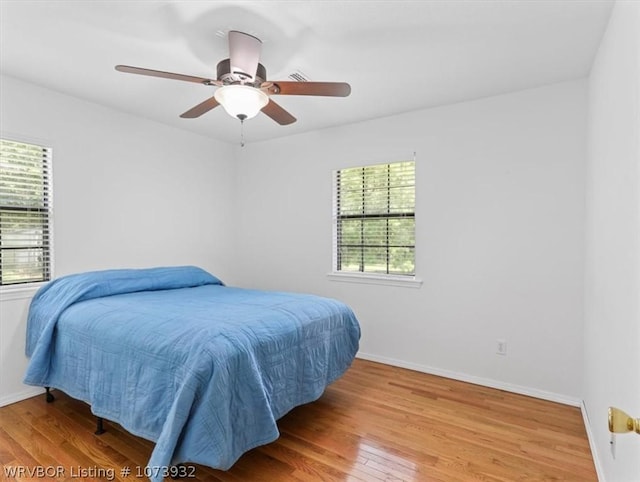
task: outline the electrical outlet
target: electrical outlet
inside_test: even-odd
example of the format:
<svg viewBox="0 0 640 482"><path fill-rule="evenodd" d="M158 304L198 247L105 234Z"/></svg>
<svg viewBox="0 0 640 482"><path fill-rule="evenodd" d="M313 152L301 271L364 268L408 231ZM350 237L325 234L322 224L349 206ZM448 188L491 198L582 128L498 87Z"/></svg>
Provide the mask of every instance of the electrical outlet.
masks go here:
<svg viewBox="0 0 640 482"><path fill-rule="evenodd" d="M503 339L497 339L496 342L496 354L506 356L507 352L507 341Z"/></svg>

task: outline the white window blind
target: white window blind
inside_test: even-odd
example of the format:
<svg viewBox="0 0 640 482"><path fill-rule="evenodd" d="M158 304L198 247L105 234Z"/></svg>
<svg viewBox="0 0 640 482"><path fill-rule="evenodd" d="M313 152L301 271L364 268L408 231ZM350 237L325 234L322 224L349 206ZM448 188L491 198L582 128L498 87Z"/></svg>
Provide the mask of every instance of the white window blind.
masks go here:
<svg viewBox="0 0 640 482"><path fill-rule="evenodd" d="M364 273L415 276L415 161L404 161L392 163L345 169L334 171L334 271L339 272Z"/></svg>
<svg viewBox="0 0 640 482"><path fill-rule="evenodd" d="M51 149L43 146L4 139L0 139L0 285L48 281L51 276L51 194L50 179Z"/></svg>

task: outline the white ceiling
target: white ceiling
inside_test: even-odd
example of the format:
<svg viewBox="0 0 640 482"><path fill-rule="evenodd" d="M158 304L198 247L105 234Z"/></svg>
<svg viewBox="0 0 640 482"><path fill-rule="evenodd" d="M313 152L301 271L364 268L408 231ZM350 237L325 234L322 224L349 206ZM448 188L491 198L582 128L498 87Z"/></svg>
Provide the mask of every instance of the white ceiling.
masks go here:
<svg viewBox="0 0 640 482"><path fill-rule="evenodd" d="M266 139L414 110L489 96L587 76L610 13L613 0L330 1L25 1L0 1L0 72L126 112L232 143L238 143L240 123L218 108L197 119L181 119L178 115L212 95L214 88L191 83L120 73L113 69L118 63L215 79L216 62L228 57L227 30L241 30L263 39L261 62L266 67L269 80L287 80L288 75L298 70L313 81L349 81L353 94L346 98L280 96L275 100L299 119L291 126L280 126L263 114L244 123L247 141Z"/></svg>

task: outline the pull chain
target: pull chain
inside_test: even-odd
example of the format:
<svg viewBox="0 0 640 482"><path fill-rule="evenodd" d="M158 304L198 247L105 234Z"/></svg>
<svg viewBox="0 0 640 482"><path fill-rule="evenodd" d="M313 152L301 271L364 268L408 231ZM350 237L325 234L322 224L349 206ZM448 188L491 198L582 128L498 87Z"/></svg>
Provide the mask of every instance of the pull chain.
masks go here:
<svg viewBox="0 0 640 482"><path fill-rule="evenodd" d="M241 147L245 147L244 136L244 121L247 117L246 115L242 114L238 114L237 117L241 122L240 141Z"/></svg>

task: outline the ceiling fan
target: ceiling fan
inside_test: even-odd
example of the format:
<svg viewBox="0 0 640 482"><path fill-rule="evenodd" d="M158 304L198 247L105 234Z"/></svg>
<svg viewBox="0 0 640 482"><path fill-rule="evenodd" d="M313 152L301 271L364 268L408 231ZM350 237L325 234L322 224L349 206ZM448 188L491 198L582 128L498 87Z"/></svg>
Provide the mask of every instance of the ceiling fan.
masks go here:
<svg viewBox="0 0 640 482"><path fill-rule="evenodd" d="M259 61L262 41L254 36L238 31L230 31L228 35L229 47L229 57L217 63L217 79L211 79L123 65L116 65L115 69L122 72L191 82L218 87L213 96L180 115L183 118L196 118L220 105L232 116L244 121L255 116L261 111L282 126L295 122L296 118L274 101L270 96L277 95L299 95L345 97L351 93L350 84L341 82L281 81L267 81L266 69Z"/></svg>

